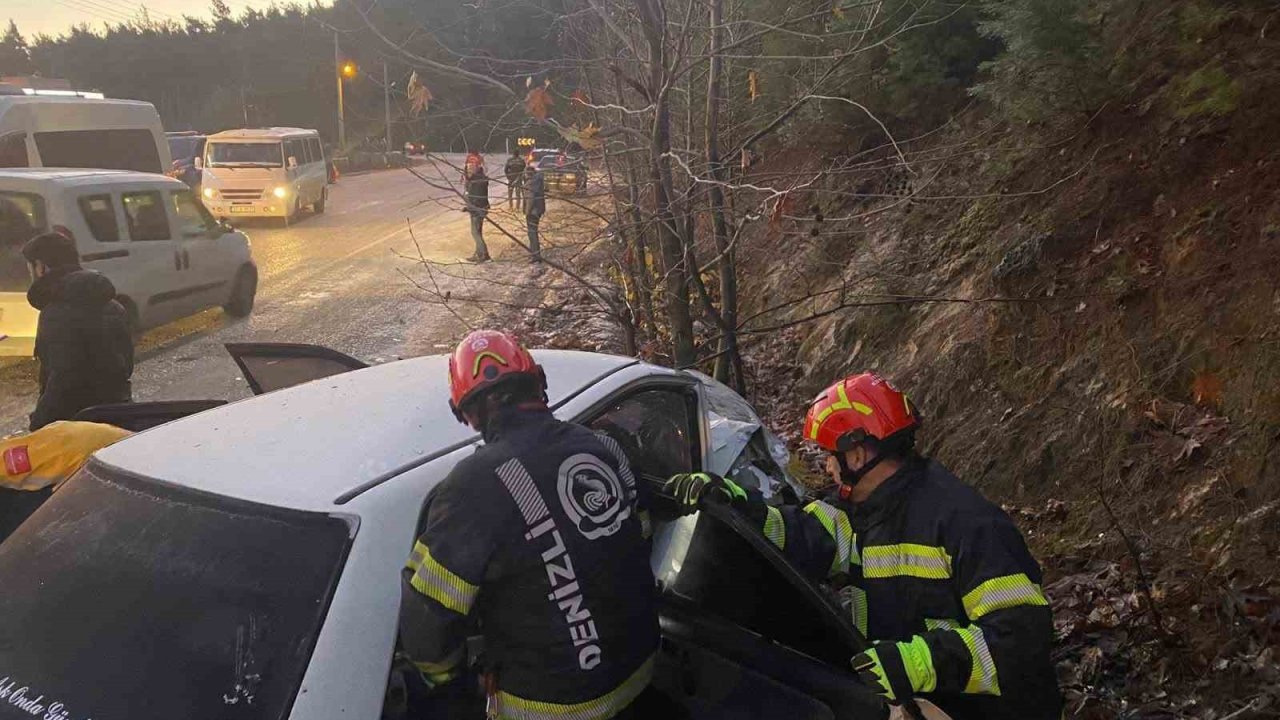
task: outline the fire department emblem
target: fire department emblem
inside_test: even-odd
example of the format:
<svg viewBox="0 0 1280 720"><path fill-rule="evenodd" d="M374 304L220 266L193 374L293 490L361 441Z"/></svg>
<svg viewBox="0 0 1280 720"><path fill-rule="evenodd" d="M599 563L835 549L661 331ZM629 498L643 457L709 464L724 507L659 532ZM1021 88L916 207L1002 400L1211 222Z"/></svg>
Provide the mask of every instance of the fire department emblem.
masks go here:
<svg viewBox="0 0 1280 720"><path fill-rule="evenodd" d="M592 540L614 534L631 512L622 484L615 472L608 464L591 454L579 453L568 458L560 465L558 479L558 495L564 510L569 519L586 538Z"/></svg>

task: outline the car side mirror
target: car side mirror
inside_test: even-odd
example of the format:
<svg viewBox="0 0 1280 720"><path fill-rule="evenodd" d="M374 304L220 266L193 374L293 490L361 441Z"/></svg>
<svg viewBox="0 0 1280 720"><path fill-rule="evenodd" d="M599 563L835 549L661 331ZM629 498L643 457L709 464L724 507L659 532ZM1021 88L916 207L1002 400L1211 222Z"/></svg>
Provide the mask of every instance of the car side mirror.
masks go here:
<svg viewBox="0 0 1280 720"><path fill-rule="evenodd" d="M198 157L193 158L193 166L198 169L202 169L204 166L204 162L202 157L196 156Z"/></svg>
<svg viewBox="0 0 1280 720"><path fill-rule="evenodd" d="M298 159L294 156L290 156L287 161L288 163L288 167L293 168L298 168Z"/></svg>

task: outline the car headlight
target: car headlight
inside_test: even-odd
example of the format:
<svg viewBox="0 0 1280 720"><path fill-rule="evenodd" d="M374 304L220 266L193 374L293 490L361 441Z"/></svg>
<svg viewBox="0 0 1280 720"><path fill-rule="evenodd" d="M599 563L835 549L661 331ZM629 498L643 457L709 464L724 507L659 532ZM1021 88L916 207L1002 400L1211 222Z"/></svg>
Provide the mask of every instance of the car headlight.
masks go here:
<svg viewBox="0 0 1280 720"><path fill-rule="evenodd" d="M275 197L280 199L284 199L288 194L288 188L284 186L279 186L274 188L272 192Z"/></svg>
<svg viewBox="0 0 1280 720"><path fill-rule="evenodd" d="M202 191L203 196L207 199L215 199L217 192L214 188L206 187Z"/></svg>

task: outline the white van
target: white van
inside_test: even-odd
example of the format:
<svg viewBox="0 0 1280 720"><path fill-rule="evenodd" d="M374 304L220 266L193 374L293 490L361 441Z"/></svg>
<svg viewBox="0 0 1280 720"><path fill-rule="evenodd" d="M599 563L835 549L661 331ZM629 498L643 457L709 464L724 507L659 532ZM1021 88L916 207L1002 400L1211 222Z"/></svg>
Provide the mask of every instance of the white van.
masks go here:
<svg viewBox="0 0 1280 720"><path fill-rule="evenodd" d="M171 157L159 115L150 103L125 100L13 95L0 95L0 168L43 167L115 169L162 173L170 169Z"/></svg>
<svg viewBox="0 0 1280 720"><path fill-rule="evenodd" d="M318 214L324 212L327 199L328 171L318 131L293 128L262 128L230 130L208 136L205 145L201 186L205 206L218 218L269 217L283 218L287 224L295 219L306 205Z"/></svg>
<svg viewBox="0 0 1280 720"><path fill-rule="evenodd" d="M220 305L231 316L245 316L253 309L258 277L247 236L216 221L183 182L159 175L123 171L60 169L0 169L0 355L31 355L38 316L25 299L30 280L20 247L37 233L53 231L75 238L84 267L99 271L112 281L137 330L143 330Z"/></svg>

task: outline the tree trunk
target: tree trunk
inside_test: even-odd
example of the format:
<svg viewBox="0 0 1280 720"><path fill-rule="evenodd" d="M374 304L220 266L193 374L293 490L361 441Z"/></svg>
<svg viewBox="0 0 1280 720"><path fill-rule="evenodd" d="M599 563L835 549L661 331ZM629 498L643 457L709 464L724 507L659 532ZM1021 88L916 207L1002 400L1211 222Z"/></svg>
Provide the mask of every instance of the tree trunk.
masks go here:
<svg viewBox="0 0 1280 720"><path fill-rule="evenodd" d="M634 0L648 46L649 90L654 103L654 120L650 138L650 172L654 198L654 215L658 223L659 243L664 264L666 313L670 325L673 364L677 367L689 367L696 361L684 249L681 234L676 224L669 190L672 186L670 160L667 156L671 148L670 72L666 66L665 19L657 0Z"/></svg>
<svg viewBox="0 0 1280 720"><path fill-rule="evenodd" d="M732 385L740 393L746 393L745 380L737 345L737 290L735 253L730 247L724 211L725 201L723 187L716 183L723 182L725 175L719 152L719 120L721 89L722 59L719 55L722 32L722 0L710 0L710 33L708 84L706 103L705 143L709 174L713 182L708 193L715 246L719 255L718 266L720 278L720 311L723 334L719 346L713 376L721 382L729 383L732 368Z"/></svg>

